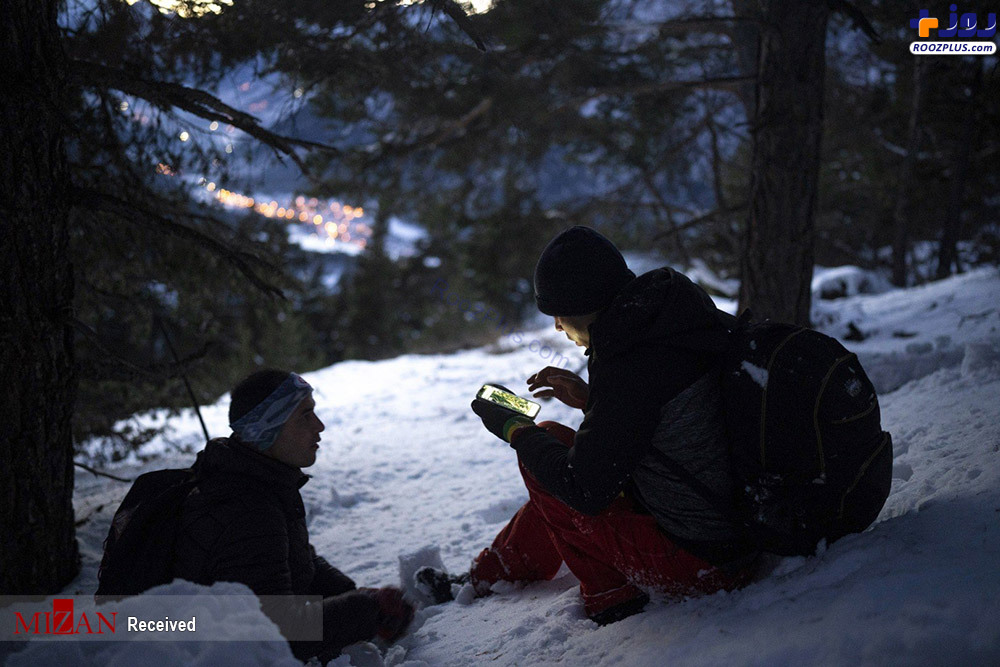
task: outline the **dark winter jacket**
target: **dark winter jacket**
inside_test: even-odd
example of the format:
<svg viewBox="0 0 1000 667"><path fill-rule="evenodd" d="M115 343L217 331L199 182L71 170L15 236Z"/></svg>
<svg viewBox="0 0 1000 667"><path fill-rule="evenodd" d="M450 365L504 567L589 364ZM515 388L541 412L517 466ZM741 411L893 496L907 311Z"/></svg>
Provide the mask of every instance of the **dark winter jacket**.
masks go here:
<svg viewBox="0 0 1000 667"><path fill-rule="evenodd" d="M300 470L259 453L234 440L219 437L209 442L199 455L195 467L200 481L184 503L175 555L174 576L202 584L229 581L246 584L256 595L323 595L324 643L291 642L293 650L301 659L321 652L335 654L348 644L369 639L375 634L377 605L369 595L356 591L354 582L317 554L309 542L303 503L299 491L309 478Z"/></svg>
<svg viewBox="0 0 1000 667"><path fill-rule="evenodd" d="M681 274L667 267L644 274L628 284L590 327L589 370L590 394L573 448L568 450L542 429L525 429L517 433L513 445L523 463L547 490L581 513L598 514L623 490L635 497L657 520L658 525L674 542L716 565L745 556L751 552L732 521L694 488L704 484L721 497L732 497L732 483L722 426L717 370L734 318L718 310L706 293Z"/></svg>

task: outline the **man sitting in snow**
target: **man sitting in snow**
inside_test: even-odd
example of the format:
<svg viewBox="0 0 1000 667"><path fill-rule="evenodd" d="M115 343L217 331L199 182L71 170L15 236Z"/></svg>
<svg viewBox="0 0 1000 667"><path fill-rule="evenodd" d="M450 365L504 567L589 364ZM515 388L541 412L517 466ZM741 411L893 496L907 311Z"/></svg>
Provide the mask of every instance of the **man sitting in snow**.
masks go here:
<svg viewBox="0 0 1000 667"><path fill-rule="evenodd" d="M229 417L233 436L210 440L195 465L200 481L183 505L174 572L177 577L206 585L221 581L242 582L259 595L323 595L323 642L292 642L293 652L302 659L318 654L330 658L351 643L372 639L376 634L389 641L399 638L412 619L413 609L397 588L357 589L353 581L317 555L309 540L300 488L310 478L300 470L315 464L323 423L316 414L311 386L299 374L267 369L250 375L232 390Z"/></svg>
<svg viewBox="0 0 1000 667"><path fill-rule="evenodd" d="M676 597L732 589L749 581L757 553L741 539L737 527L694 487L703 484L720 497L732 497L732 482L721 432L718 401L701 400L735 318L718 310L706 293L681 274L666 267L635 278L615 245L596 231L578 225L557 236L543 251L534 275L536 304L588 357L590 385L570 371L548 366L526 380L536 396L551 396L585 413L579 432L552 421L536 425L529 418L479 398L471 406L489 430L514 448L530 499L475 561L469 574L478 594L486 594L493 582L550 580L564 561L579 580L586 614L601 625L641 611L649 599L645 589ZM450 583L444 574L425 569L417 577L441 600L450 598ZM664 430L661 408L684 392L685 413Z"/></svg>

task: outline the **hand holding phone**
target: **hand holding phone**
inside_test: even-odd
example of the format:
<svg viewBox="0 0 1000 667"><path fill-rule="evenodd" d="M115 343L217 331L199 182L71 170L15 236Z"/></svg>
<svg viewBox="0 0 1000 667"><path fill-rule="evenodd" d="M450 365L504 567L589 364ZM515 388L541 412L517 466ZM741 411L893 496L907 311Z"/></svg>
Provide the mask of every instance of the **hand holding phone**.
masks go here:
<svg viewBox="0 0 1000 667"><path fill-rule="evenodd" d="M472 410L481 418L486 429L506 442L511 442L516 432L523 428L535 425L533 418L539 411L541 406L535 402L522 398L500 385L486 384L480 389L471 405Z"/></svg>
<svg viewBox="0 0 1000 667"><path fill-rule="evenodd" d="M518 396L505 388L499 385L487 383L483 385L477 394L477 398L486 400L524 415L531 419L537 415L541 408L540 404Z"/></svg>

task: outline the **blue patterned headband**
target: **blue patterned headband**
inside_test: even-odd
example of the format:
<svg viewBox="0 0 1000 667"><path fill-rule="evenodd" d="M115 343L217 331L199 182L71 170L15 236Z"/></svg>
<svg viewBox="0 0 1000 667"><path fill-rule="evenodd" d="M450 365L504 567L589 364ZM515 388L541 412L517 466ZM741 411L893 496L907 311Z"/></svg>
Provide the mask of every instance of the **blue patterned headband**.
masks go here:
<svg viewBox="0 0 1000 667"><path fill-rule="evenodd" d="M268 396L245 415L229 425L234 433L243 441L254 446L259 451L265 451L271 447L284 424L298 405L312 393L313 389L302 377L294 373L290 373L288 378Z"/></svg>

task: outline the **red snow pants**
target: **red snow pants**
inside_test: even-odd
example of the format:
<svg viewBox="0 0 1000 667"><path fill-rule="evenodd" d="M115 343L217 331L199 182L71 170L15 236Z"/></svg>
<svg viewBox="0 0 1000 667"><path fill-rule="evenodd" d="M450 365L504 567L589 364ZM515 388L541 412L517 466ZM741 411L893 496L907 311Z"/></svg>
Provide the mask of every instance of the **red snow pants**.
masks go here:
<svg viewBox="0 0 1000 667"><path fill-rule="evenodd" d="M620 496L598 516L587 516L574 510L547 492L519 461L519 465L530 498L497 536L490 547L482 551L474 561L471 571L472 582L480 591L498 581L525 582L553 579L563 561L579 580L586 613L591 616L640 596L642 587L670 596L679 597L732 589L748 582L750 572L725 572L678 547L663 534L650 514L638 511L634 500ZM576 431L554 421L538 424L568 447L572 447Z"/></svg>

